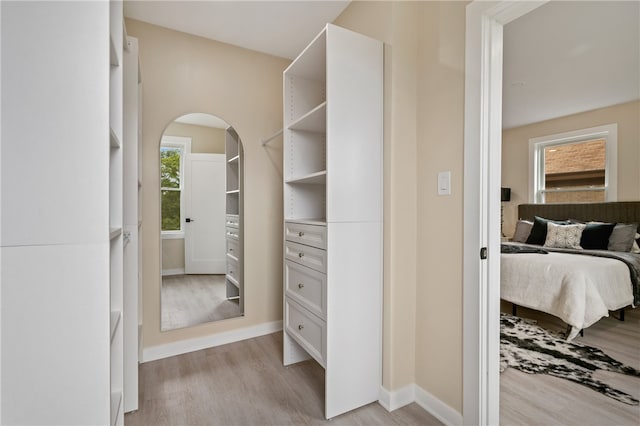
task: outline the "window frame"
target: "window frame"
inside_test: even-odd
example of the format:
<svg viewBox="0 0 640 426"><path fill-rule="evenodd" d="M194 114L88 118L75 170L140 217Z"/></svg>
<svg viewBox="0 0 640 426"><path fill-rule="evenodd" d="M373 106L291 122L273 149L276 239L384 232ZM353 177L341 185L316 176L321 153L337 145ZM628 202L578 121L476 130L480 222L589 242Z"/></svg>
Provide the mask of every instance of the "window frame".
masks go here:
<svg viewBox="0 0 640 426"><path fill-rule="evenodd" d="M191 152L191 137L169 136L163 136L160 144L160 148L172 148L180 150L180 183L179 188L165 188L160 185L160 195L159 199L160 205L160 216L162 215L162 198L161 191L166 190L171 190L180 191L180 230L162 230L162 216L160 219L161 239L183 239L185 235L185 230L183 224L183 220L185 215L184 196L184 191L186 170L185 169L188 164L187 159ZM161 167L161 158L159 158L159 167Z"/></svg>
<svg viewBox="0 0 640 426"><path fill-rule="evenodd" d="M544 198L545 174L543 157L545 148L556 146L579 143L599 139L605 139L605 182L603 187L580 189L586 191L598 191L604 189L606 202L617 201L617 123L588 128L529 139L529 203L544 204Z"/></svg>

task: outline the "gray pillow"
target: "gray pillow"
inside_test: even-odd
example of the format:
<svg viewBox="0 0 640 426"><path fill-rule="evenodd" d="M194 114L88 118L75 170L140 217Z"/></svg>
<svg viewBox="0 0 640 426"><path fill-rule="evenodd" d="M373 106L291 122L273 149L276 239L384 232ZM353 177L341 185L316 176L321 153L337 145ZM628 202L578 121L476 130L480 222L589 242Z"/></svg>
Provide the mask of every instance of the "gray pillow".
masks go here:
<svg viewBox="0 0 640 426"><path fill-rule="evenodd" d="M525 220L517 220L516 226L514 234L511 241L517 242L526 243L527 240L531 232L533 226L533 222Z"/></svg>
<svg viewBox="0 0 640 426"><path fill-rule="evenodd" d="M614 228L609 238L608 250L613 251L628 252L632 249L635 238L637 228L637 224L630 224L618 223Z"/></svg>

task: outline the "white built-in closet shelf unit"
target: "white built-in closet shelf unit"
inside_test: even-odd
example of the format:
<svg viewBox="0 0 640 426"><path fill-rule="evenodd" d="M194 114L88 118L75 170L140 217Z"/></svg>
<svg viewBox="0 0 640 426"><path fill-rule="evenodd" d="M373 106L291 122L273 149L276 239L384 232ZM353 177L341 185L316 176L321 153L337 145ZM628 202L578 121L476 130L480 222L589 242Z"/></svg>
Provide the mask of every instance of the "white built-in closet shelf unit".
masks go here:
<svg viewBox="0 0 640 426"><path fill-rule="evenodd" d="M383 46L380 42L329 23L284 72L284 121L283 136L284 174L284 365L312 358L325 368L325 417L330 418L377 400L381 387L382 315L382 194Z"/></svg>

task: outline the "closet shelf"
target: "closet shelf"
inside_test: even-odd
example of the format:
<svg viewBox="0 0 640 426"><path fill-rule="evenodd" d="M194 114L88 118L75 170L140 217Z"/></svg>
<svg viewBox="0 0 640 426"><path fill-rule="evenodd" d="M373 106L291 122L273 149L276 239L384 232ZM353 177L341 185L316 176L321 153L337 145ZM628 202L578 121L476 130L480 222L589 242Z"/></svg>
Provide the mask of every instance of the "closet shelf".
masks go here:
<svg viewBox="0 0 640 426"><path fill-rule="evenodd" d="M121 318L121 311L111 311L110 316L110 338L112 341Z"/></svg>
<svg viewBox="0 0 640 426"><path fill-rule="evenodd" d="M113 148L120 148L121 144L120 145L120 141L114 130L110 126L110 146Z"/></svg>
<svg viewBox="0 0 640 426"><path fill-rule="evenodd" d="M115 42L112 35L110 38L110 65L116 67L120 65L120 60L118 52L115 45Z"/></svg>
<svg viewBox="0 0 640 426"><path fill-rule="evenodd" d="M229 165L230 164L237 163L239 160L239 155L237 155L233 157L228 160Z"/></svg>
<svg viewBox="0 0 640 426"><path fill-rule="evenodd" d="M327 173L325 169L324 171L322 171L295 178L289 179L286 180L286 183L293 184L326 184L326 175Z"/></svg>
<svg viewBox="0 0 640 426"><path fill-rule="evenodd" d="M326 110L327 102L325 101L320 104L290 124L289 123L288 129L293 130L305 131L317 133L326 133Z"/></svg>
<svg viewBox="0 0 640 426"><path fill-rule="evenodd" d="M291 223L296 223L309 225L313 225L326 226L327 224L326 219L324 218L285 218L285 221Z"/></svg>
<svg viewBox="0 0 640 426"><path fill-rule="evenodd" d="M232 190L226 191L226 194L230 194L228 195L235 194L239 194L239 189L235 189L237 190Z"/></svg>
<svg viewBox="0 0 640 426"><path fill-rule="evenodd" d="M120 411L120 407L122 402L122 391L115 391L111 393L111 424L115 424Z"/></svg>
<svg viewBox="0 0 640 426"><path fill-rule="evenodd" d="M287 75L301 76L305 78L321 81L326 80L326 29L323 29L298 56L284 72Z"/></svg>
<svg viewBox="0 0 640 426"><path fill-rule="evenodd" d="M240 287L239 283L236 279L229 275L226 275L226 277L227 281L228 281L236 287Z"/></svg>
<svg viewBox="0 0 640 426"><path fill-rule="evenodd" d="M231 254L227 253L226 257L232 260L232 261L237 262L239 261L238 257L235 256Z"/></svg>
<svg viewBox="0 0 640 426"><path fill-rule="evenodd" d="M118 237L122 234L122 228L110 228L110 240L113 240Z"/></svg>

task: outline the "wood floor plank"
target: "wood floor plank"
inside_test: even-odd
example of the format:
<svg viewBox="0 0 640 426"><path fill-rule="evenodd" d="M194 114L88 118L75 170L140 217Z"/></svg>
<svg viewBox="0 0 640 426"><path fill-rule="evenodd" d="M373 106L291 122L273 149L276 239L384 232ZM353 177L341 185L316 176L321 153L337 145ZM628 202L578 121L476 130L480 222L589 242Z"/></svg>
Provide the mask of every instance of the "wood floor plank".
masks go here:
<svg viewBox="0 0 640 426"><path fill-rule="evenodd" d="M324 370L314 361L307 361L287 367L282 366L282 333L274 333L269 335L178 356L141 364L139 377L140 385L139 410L125 415L126 426L147 425L245 425L327 425L324 415ZM414 403L389 413L377 403L373 403L332 419L331 423L337 425L360 425L364 426L381 425L441 425L442 423Z"/></svg>
<svg viewBox="0 0 640 426"><path fill-rule="evenodd" d="M631 406L608 397L579 384L542 374L538 375L528 374L510 368L500 375L501 390L500 411L500 421L502 425L632 425L636 426L640 424L640 406ZM575 342L599 348L614 359L640 370L640 309L628 309L626 315L624 323L612 317L604 318L584 331L584 336L577 336ZM593 375L598 379L606 379L607 383L627 392L635 398L640 400L640 378L602 371L598 371ZM562 331L567 327L560 319L534 310L518 307L518 316L536 320L540 326L552 331ZM503 306L503 312L510 312L510 306Z"/></svg>

